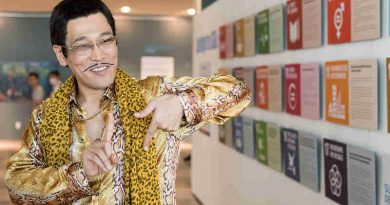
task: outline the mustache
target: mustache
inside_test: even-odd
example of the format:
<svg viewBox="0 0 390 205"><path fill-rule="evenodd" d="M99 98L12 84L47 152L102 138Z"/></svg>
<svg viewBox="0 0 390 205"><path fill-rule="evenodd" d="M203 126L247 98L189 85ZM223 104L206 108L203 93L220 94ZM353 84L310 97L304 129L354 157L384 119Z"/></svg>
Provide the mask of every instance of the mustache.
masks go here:
<svg viewBox="0 0 390 205"><path fill-rule="evenodd" d="M86 68L83 72L85 72L96 66L100 65L104 65L111 66L115 64L107 63L97 63L95 64L90 66Z"/></svg>

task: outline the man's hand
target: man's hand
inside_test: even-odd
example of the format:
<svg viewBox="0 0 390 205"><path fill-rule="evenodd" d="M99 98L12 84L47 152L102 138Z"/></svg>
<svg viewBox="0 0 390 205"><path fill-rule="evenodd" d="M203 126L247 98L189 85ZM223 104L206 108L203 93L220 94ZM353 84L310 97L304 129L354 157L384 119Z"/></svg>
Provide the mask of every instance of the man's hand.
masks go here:
<svg viewBox="0 0 390 205"><path fill-rule="evenodd" d="M143 146L145 151L147 151L151 140L153 135L158 129L162 129L164 131L170 132L179 129L181 121L183 117L183 109L179 99L176 95L165 95L158 97L149 102L145 109L141 111L133 114L138 118L143 118L147 116L153 112L152 120L150 126L147 131Z"/></svg>
<svg viewBox="0 0 390 205"><path fill-rule="evenodd" d="M106 172L110 170L117 164L118 160L113 150L112 145L112 138L114 130L114 120L113 115L111 112L108 116L108 122L106 126L104 137L102 141L98 139L91 143L85 150L82 155L83 161L83 168L87 176L95 176L102 173Z"/></svg>

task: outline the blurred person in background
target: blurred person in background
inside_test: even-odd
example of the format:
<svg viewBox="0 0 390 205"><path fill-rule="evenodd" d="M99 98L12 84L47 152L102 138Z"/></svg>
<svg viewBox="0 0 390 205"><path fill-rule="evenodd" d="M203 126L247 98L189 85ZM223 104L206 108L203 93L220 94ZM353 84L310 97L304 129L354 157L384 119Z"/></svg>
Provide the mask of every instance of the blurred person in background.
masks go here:
<svg viewBox="0 0 390 205"><path fill-rule="evenodd" d="M60 78L60 73L57 71L51 71L48 76L48 80L50 85L51 90L51 94L55 92L60 86L62 83L61 79Z"/></svg>
<svg viewBox="0 0 390 205"><path fill-rule="evenodd" d="M31 100L32 102L35 106L38 105L44 100L45 96L45 92L39 80L39 76L37 73L33 72L32 72L28 74L28 77L27 82L31 89Z"/></svg>

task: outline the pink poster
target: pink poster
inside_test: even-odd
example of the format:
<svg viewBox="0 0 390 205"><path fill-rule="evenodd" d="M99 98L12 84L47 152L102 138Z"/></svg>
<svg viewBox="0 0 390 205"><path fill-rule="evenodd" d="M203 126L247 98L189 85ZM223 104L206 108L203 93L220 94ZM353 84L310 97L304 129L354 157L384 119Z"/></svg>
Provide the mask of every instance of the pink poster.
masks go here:
<svg viewBox="0 0 390 205"><path fill-rule="evenodd" d="M320 120L320 73L319 64L301 64L301 114L303 117L315 120Z"/></svg>
<svg viewBox="0 0 390 205"><path fill-rule="evenodd" d="M301 115L301 97L300 72L300 65L298 64L291 64L285 66L285 111L288 113L295 115Z"/></svg>

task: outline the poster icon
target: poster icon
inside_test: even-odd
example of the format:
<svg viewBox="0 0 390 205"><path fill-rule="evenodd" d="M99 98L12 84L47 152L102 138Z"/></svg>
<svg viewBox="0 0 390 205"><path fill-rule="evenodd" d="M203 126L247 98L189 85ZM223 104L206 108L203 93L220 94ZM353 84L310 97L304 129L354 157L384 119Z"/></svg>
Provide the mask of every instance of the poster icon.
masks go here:
<svg viewBox="0 0 390 205"><path fill-rule="evenodd" d="M335 10L334 15L334 24L336 31L336 35L337 39L340 39L341 37L342 32L341 31L343 24L343 20L344 16L343 15L345 11L345 4L346 3L342 2L339 7Z"/></svg>
<svg viewBox="0 0 390 205"><path fill-rule="evenodd" d="M260 85L260 89L258 94L259 98L259 103L263 105L266 103L266 99L265 94L266 90L265 92L265 86L264 82L261 82Z"/></svg>
<svg viewBox="0 0 390 205"><path fill-rule="evenodd" d="M293 83L291 83L288 89L288 101L289 107L293 110L295 110L297 106L297 95L296 90L297 92L296 85Z"/></svg>
<svg viewBox="0 0 390 205"><path fill-rule="evenodd" d="M289 41L294 44L295 43L299 41L300 39L300 25L299 18L294 21L289 22L290 36Z"/></svg>
<svg viewBox="0 0 390 205"><path fill-rule="evenodd" d="M296 168L294 163L295 159L295 152L290 152L292 153L288 153L288 165L289 165L287 169L291 171L294 174L292 175L296 175Z"/></svg>
<svg viewBox="0 0 390 205"><path fill-rule="evenodd" d="M332 97L330 102L328 106L328 115L334 118L345 120L346 114L346 107L342 102L342 95L341 91L338 91L337 86L338 85L332 85Z"/></svg>
<svg viewBox="0 0 390 205"><path fill-rule="evenodd" d="M342 183L343 183L341 174L336 164L333 164L332 168L330 169L329 174L330 186L331 192L334 196L339 197L341 196L342 188Z"/></svg>

